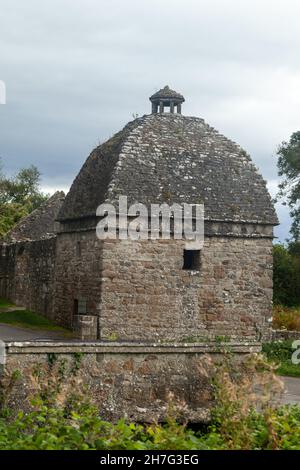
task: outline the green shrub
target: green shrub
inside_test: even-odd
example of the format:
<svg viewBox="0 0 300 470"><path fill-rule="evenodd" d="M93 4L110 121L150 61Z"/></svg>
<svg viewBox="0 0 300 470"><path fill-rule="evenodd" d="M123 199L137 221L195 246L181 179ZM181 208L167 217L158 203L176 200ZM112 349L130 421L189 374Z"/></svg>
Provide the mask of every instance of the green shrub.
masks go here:
<svg viewBox="0 0 300 470"><path fill-rule="evenodd" d="M0 450L12 449L37 450L114 450L181 449L185 450L196 449L209 449L202 439L191 430L174 422L170 422L163 426L158 424L146 426L126 422L122 420L115 424L104 421L99 417L97 409L90 404L73 403L73 408L67 414L66 409L55 406L47 406L40 401L36 410L26 415L20 412L11 423L5 418L0 419Z"/></svg>
<svg viewBox="0 0 300 470"><path fill-rule="evenodd" d="M292 355L295 350L292 346L294 340L287 340L283 341L276 341L268 343L263 344L262 349L268 360L273 361L278 364L277 370L278 375L285 375L289 376L300 377L300 365L292 364Z"/></svg>
<svg viewBox="0 0 300 470"><path fill-rule="evenodd" d="M294 351L292 347L293 340L289 340L283 341L284 340L281 341L275 341L268 343L263 344L262 351L266 354L267 358L278 362L278 363L287 361L291 360L291 357Z"/></svg>

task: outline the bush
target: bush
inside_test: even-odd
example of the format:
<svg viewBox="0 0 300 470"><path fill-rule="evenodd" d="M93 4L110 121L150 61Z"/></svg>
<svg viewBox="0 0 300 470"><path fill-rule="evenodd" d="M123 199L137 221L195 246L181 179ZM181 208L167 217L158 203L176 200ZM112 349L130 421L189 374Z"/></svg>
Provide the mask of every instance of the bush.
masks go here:
<svg viewBox="0 0 300 470"><path fill-rule="evenodd" d="M291 360L292 355L294 351L292 347L293 340L287 340L285 341L276 341L268 343L263 344L262 351L266 354L267 358L274 361L279 363Z"/></svg>
<svg viewBox="0 0 300 470"><path fill-rule="evenodd" d="M266 356L269 361L273 361L278 364L277 373L280 375L285 375L289 376L300 377L300 365L293 364L291 360L293 354L295 350L292 346L293 342L292 340L288 340L284 341L276 341L269 343L263 344L263 352Z"/></svg>
<svg viewBox="0 0 300 470"><path fill-rule="evenodd" d="M162 450L167 449L171 450L180 449L185 450L209 448L202 439L191 430L171 419L164 425L155 424L147 426L126 422L122 420L115 424L101 420L97 409L89 402L82 403L82 396L79 400L73 400L72 407L68 410L63 407L55 405L48 405L40 401L36 403L36 410L27 414L20 412L16 418L10 422L7 416L0 420L0 450L103 450L144 450L151 449Z"/></svg>

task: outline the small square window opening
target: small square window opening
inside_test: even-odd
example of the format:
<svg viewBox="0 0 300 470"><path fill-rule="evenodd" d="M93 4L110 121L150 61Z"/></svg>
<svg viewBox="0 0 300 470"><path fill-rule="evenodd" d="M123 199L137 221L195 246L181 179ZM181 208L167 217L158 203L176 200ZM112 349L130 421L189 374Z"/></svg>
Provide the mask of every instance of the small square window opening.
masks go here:
<svg viewBox="0 0 300 470"><path fill-rule="evenodd" d="M193 270L197 271L200 270L201 262L201 250L184 250L184 252L183 259L184 257L183 268L185 270Z"/></svg>

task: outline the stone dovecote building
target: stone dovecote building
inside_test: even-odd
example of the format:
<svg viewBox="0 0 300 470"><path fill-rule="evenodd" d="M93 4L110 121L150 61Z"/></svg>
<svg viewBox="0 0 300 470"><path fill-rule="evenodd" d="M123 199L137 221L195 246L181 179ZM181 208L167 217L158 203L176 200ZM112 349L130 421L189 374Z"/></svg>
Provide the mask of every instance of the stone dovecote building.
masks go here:
<svg viewBox="0 0 300 470"><path fill-rule="evenodd" d="M60 324L77 329L82 338L104 340L160 342L209 341L221 336L240 342L256 342L268 334L268 321L271 316L272 290L272 250L273 228L278 222L265 182L245 151L239 146L219 133L201 118L182 116L181 109L184 97L166 87L150 97L153 113L136 119L106 142L92 151L73 183L69 192L53 218L59 223L57 233L42 241L44 235L34 232L23 244L22 251L13 239L2 246L1 294L38 310ZM186 254L184 240L99 240L96 236L96 209L101 203L110 202L117 206L120 195L128 196L128 204L180 203L205 204L205 243L201 252ZM48 270L30 289L26 287L32 277L29 258L34 243L43 243L44 248L37 254L40 258L36 263ZM13 280L22 277L22 296L18 296Z"/></svg>
<svg viewBox="0 0 300 470"><path fill-rule="evenodd" d="M211 376L214 372L213 363L222 359L222 337L238 362L251 352L260 352L262 338L268 336L272 299L272 250L273 228L278 222L264 181L244 150L198 118L180 115L184 97L166 87L151 97L152 114L141 117L126 125L123 130L93 151L84 164L65 199L59 192L40 208L18 224L0 245L0 295L75 330L82 341L36 341L6 344L7 360L5 367L7 371L20 370L23 378L12 398L14 406L19 403L23 406L31 392L30 372L33 367L49 365L49 353L73 370L74 354L82 353L81 376L98 405L101 415L108 419L117 419L124 416L135 421L164 420L171 391L173 400L187 403L182 414L184 420L197 422L209 419L209 406L212 401ZM95 212L101 203L111 203L118 209L119 196L128 196L128 205L141 202L148 207L156 203L205 203L204 246L200 249L187 249L186 242L175 238L144 240L98 239L95 228L100 221Z"/></svg>

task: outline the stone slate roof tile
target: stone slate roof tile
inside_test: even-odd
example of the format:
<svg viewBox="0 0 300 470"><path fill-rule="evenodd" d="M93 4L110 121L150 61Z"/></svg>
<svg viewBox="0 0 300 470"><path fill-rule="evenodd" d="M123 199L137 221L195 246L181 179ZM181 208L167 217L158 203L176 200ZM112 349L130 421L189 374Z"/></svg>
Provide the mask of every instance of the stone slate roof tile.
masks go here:
<svg viewBox="0 0 300 470"><path fill-rule="evenodd" d="M111 202L117 205L119 195L127 195L129 204L137 202L149 205L155 203L204 203L206 220L246 222L277 224L278 220L265 182L247 153L238 145L217 132L200 118L188 117L177 114L150 114L137 119L125 126L123 130L91 153L74 182L57 218L62 221L94 216L98 205L104 202Z"/></svg>

